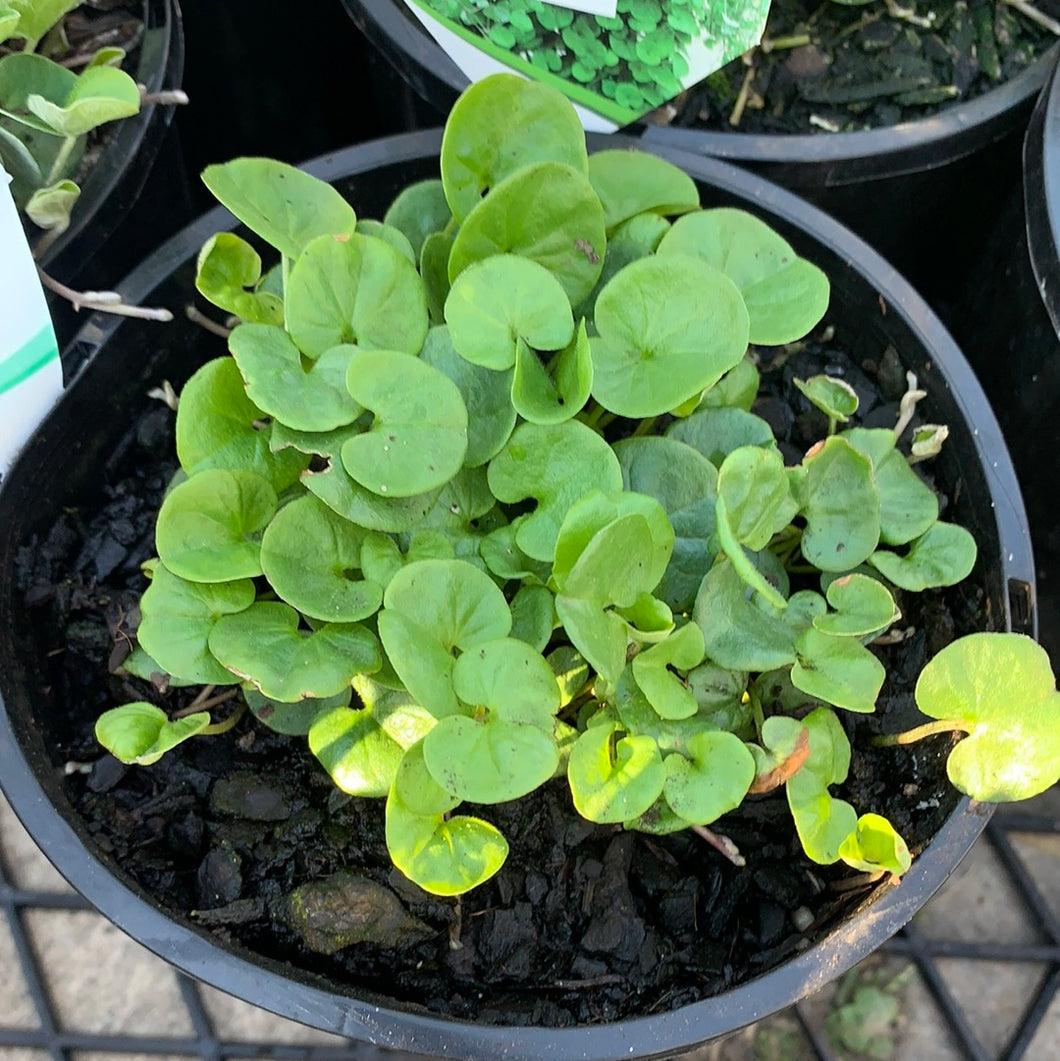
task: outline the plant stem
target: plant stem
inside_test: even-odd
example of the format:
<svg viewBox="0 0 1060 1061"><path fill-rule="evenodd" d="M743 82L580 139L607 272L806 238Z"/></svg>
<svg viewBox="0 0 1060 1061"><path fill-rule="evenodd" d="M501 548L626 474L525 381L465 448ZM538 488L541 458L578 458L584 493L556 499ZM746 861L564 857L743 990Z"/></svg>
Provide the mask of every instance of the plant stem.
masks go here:
<svg viewBox="0 0 1060 1061"><path fill-rule="evenodd" d="M735 844L729 837L715 833L705 826L695 824L690 826L691 830L707 842L732 863L738 867L746 866L746 861Z"/></svg>
<svg viewBox="0 0 1060 1061"><path fill-rule="evenodd" d="M730 126L735 127L739 126L750 96L751 83L755 74L755 70L752 64L748 62L748 67L732 110L728 119Z"/></svg>
<svg viewBox="0 0 1060 1061"><path fill-rule="evenodd" d="M245 702L239 704L236 709L229 717L221 722L204 727L199 733L199 735L218 735L228 731L233 728L240 719L246 710Z"/></svg>
<svg viewBox="0 0 1060 1061"><path fill-rule="evenodd" d="M54 279L38 267L38 273L43 285L55 293L68 300L76 311L87 309L140 319L167 322L174 318L168 309L131 306L124 303L117 292L78 292Z"/></svg>
<svg viewBox="0 0 1060 1061"><path fill-rule="evenodd" d="M631 437L641 437L650 434L656 425L657 417L651 417L641 421L633 432Z"/></svg>
<svg viewBox="0 0 1060 1061"><path fill-rule="evenodd" d="M152 93L148 92L145 85L139 85L141 105L185 105L189 103L189 98L182 89L164 90Z"/></svg>
<svg viewBox="0 0 1060 1061"><path fill-rule="evenodd" d="M923 398L927 396L926 392L918 388L918 383L916 375L908 370L906 374L907 384L907 391L902 396L900 404L899 417L893 429L895 440L899 439L912 419L915 411L916 404Z"/></svg>
<svg viewBox="0 0 1060 1061"><path fill-rule="evenodd" d="M774 51L791 49L804 46L810 43L810 36L806 34L794 34L792 35L763 39L758 47L767 54Z"/></svg>
<svg viewBox="0 0 1060 1061"><path fill-rule="evenodd" d="M79 138L74 136L65 138L54 160L45 183L50 186L60 179L71 154Z"/></svg>
<svg viewBox="0 0 1060 1061"><path fill-rule="evenodd" d="M929 736L945 733L960 732L968 733L967 723L959 720L937 720L897 734L876 736L872 741L872 745L883 747L910 744Z"/></svg>
<svg viewBox="0 0 1060 1061"><path fill-rule="evenodd" d="M1042 12L1027 0L1003 0L1009 5L1027 18L1060 37L1060 22Z"/></svg>
<svg viewBox="0 0 1060 1061"><path fill-rule="evenodd" d="M227 339L231 334L232 330L217 322L204 314L194 305L190 304L185 307L185 315L187 319L219 337Z"/></svg>

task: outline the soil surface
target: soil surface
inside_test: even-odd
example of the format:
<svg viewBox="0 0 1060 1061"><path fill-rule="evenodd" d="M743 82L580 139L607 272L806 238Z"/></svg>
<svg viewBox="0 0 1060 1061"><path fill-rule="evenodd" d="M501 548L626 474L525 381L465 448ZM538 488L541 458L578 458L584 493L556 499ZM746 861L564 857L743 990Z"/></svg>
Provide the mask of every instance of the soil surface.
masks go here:
<svg viewBox="0 0 1060 1061"><path fill-rule="evenodd" d="M751 133L802 133L851 131L887 126L926 117L953 103L975 98L1020 73L1058 40L1056 34L1002 0L891 0L852 5L832 0L773 0L763 44L733 62L649 117L649 121L676 126ZM1035 0L1034 8L1049 19L1060 20L1060 0Z"/></svg>
<svg viewBox="0 0 1060 1061"><path fill-rule="evenodd" d="M145 583L138 564L153 554L153 518L175 465L171 411L151 402L107 466L100 509L67 510L45 539L22 551L18 571L46 680L40 721L85 827L123 876L177 918L209 928L221 942L251 949L356 993L386 989L409 1005L488 1022L559 1025L610 1020L679 1007L764 972L830 930L872 891L849 867L813 865L801 852L782 791L751 799L711 827L734 840L748 863L739 869L692 832L656 837L591 824L575 814L565 783L553 782L527 799L481 810L508 837L512 852L498 876L458 901L430 896L405 880L390 864L383 837L383 801L350 798L335 789L300 738L279 736L245 717L229 734L186 742L151 768L127 768L99 751L91 730L98 713L127 700L152 699L175 711L199 690L159 690L118 672ZM876 648L890 672L874 717L838 712L855 742L849 781L835 791L862 811L886 814L917 852L957 803L942 763L951 737L934 737L912 749L871 749L866 736L912 724L912 680L926 659L956 635L981 626L981 594L967 586L898 601L914 634L901 644ZM832 343L809 342L765 372L758 405L793 458L824 433L824 419L793 388L790 380L823 371L842 375L861 395L861 423L892 426L903 381L892 351L873 364L855 365Z"/></svg>

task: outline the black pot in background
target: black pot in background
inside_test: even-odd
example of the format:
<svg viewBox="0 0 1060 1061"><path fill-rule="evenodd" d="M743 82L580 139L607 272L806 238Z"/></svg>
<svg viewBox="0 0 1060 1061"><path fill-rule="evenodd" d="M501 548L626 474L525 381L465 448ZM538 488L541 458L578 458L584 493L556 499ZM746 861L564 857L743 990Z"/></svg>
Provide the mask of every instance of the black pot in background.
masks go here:
<svg viewBox="0 0 1060 1061"><path fill-rule="evenodd" d="M1015 464L1029 515L1037 567L1041 640L1054 659L1060 658L1060 520L1057 513L1057 487L1060 476L1060 73L1042 93L1031 120L1024 145L1024 185L1013 194L976 267L964 296L945 312L951 329L963 346L996 411Z"/></svg>
<svg viewBox="0 0 1060 1061"><path fill-rule="evenodd" d="M370 47L343 12L337 0L315 0L300 5L281 0L182 0L188 51L184 84L193 102L178 118L197 207L205 210L215 203L196 176L206 165L245 155L266 156L293 163L410 126L400 112L394 117L392 100L375 91L369 68Z"/></svg>
<svg viewBox="0 0 1060 1061"><path fill-rule="evenodd" d="M193 297L194 257L205 238L235 222L225 211L215 210L163 246L120 286L127 298L170 306L176 317L171 327L94 315L67 352L68 366L87 358L61 401L28 445L0 487L0 778L19 817L58 869L114 923L182 970L266 1009L355 1039L416 1054L488 1061L594 1061L671 1056L777 1011L820 988L880 945L919 910L952 871L986 824L989 808L954 797L955 810L897 888L881 887L855 915L783 965L735 989L677 1010L599 1026L556 1029L487 1026L439 1018L378 994L341 992L326 980L218 943L190 920L163 914L97 849L65 795L54 737L49 742L48 659L12 577L19 554L64 506L81 504L108 481L108 457L118 447L135 447L131 411L144 408L146 390L167 378L178 388L199 363L224 351L224 341L190 323L181 310ZM995 627L1033 632L1033 572L1026 522L1011 464L986 398L955 344L925 303L887 263L841 226L780 188L724 163L672 153L671 157L698 179L705 205L737 205L755 212L793 242L795 249L828 271L833 281L832 321L856 361L878 356L891 343L929 391L924 416L951 424L952 434L935 469L940 481L954 485L948 517L968 525L981 545L976 575L984 593L983 610ZM395 193L409 182L436 175L440 135L437 131L390 138L316 161L310 171L333 182L367 216L380 216ZM591 148L633 142L593 137Z"/></svg>
<svg viewBox="0 0 1060 1061"><path fill-rule="evenodd" d="M838 219L871 244L932 300L958 292L970 259L982 246L984 225L967 220L997 217L1008 191L1019 182L1019 148L1034 101L1060 52L1059 44L1023 73L988 93L927 118L867 132L805 135L779 135L685 129L645 124L626 130L641 134L647 144L713 157L739 164L790 189ZM352 19L428 106L443 118L469 79L418 22L401 0L342 0Z"/></svg>
<svg viewBox="0 0 1060 1061"><path fill-rule="evenodd" d="M113 125L114 137L81 186L81 194L66 232L51 245L40 260L45 271L70 288L99 290L110 288L161 241L186 224L194 216L182 154L172 122L174 107L153 105L142 108L138 114ZM150 92L181 87L185 55L181 13L178 0L143 0L144 31L137 66L129 73ZM49 293L47 300L61 348L84 321L66 301Z"/></svg>

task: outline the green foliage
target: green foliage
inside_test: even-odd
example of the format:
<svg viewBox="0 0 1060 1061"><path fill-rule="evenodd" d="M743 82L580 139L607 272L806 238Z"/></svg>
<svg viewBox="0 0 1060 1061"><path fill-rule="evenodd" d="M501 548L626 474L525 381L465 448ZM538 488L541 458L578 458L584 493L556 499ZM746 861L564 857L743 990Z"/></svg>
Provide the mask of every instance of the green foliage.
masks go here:
<svg viewBox="0 0 1060 1061"><path fill-rule="evenodd" d="M361 221L305 176L259 160L211 169L211 179L282 258L279 280L264 290L261 259L242 240L213 238L199 261L199 287L250 317L230 334L230 356L207 363L184 386L175 431L184 475L159 510L152 576L130 673L169 672L172 683L240 684L253 716L282 733L306 736L311 752L344 792L386 799L386 838L396 866L426 889L451 896L483 882L503 864L508 846L492 824L454 811L518 798L564 775L575 806L588 819L659 833L712 824L748 796L784 786L796 829L810 859L902 874L909 851L885 819L858 811L830 791L845 780L852 754L841 712L873 712L885 673L869 643L900 617L892 592L961 578L975 557L968 533L938 520L938 502L886 430L853 427L823 440L788 468L767 423L750 412L759 376L746 354L754 327L779 335L816 324L824 304L807 309L807 269L753 217L694 208L687 181L670 167L623 151L579 166L567 103L505 75L480 82L452 113L441 181L409 188L378 225ZM954 782L984 799L1028 794L1056 780L1058 700L1046 662L1022 639L978 634L945 650L923 673L916 696L937 727L969 732L949 761ZM128 761L147 762L208 724L133 705L103 717L99 738ZM804 388L835 422L857 415L848 391L818 378ZM533 115L544 159L506 109ZM473 192L456 241L448 203L463 202ZM279 182L287 180L295 200L276 212ZM430 292L432 275L453 277L450 293ZM429 306L444 309L446 324L428 325Z"/></svg>
<svg viewBox="0 0 1060 1061"><path fill-rule="evenodd" d="M0 57L0 162L13 178L12 191L16 203L35 224L58 235L67 228L80 192L73 179L84 150L86 134L102 125L136 114L140 107L140 93L135 80L112 64L125 56L119 49L104 49L77 74L34 50L46 35L77 4L77 0L7 0L0 8L0 40L22 40L22 49Z"/></svg>

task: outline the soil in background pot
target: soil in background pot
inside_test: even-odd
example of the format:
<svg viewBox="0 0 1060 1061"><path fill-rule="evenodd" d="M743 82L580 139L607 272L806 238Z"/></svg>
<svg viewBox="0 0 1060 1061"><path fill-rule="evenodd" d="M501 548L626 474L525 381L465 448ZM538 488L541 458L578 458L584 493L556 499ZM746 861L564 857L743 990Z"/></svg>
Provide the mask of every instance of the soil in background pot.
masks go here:
<svg viewBox="0 0 1060 1061"><path fill-rule="evenodd" d="M890 126L927 117L954 103L975 98L1024 71L1056 42L1056 35L1000 0L944 0L934 4L886 5L882 2L853 6L833 0L773 0L763 45L734 61L648 118L655 123L730 132L795 134L854 131ZM1059 0L1043 0L1035 6L1046 16L1060 18Z"/></svg>
<svg viewBox="0 0 1060 1061"><path fill-rule="evenodd" d="M553 783L532 797L483 811L507 835L513 851L499 876L456 902L427 895L393 871L383 838L383 801L353 799L336 790L300 738L286 738L244 721L227 735L186 743L150 768L128 768L100 754L91 729L99 712L127 699L157 698L157 691L134 679L108 675L127 647L126 632L145 584L137 565L153 553L153 517L175 465L171 411L144 398L142 414L108 464L102 509L69 510L39 545L21 551L19 576L34 623L40 656L52 656L48 745L56 749L57 767L76 762L66 786L98 847L176 918L186 918L229 941L360 991L380 989L439 1013L497 1023L561 1025L602 1021L672 1009L749 979L803 948L856 909L870 890L849 868L816 866L802 855L782 792L747 804L712 827L735 840L748 862L740 869L689 832L657 838L589 823L574 812L565 783ZM984 624L982 592L969 584L898 601L915 632L905 643L878 648L890 673L875 717L840 714L856 744L849 782L836 794L890 818L916 851L929 840L958 801L945 778L944 759L951 737L936 737L913 750L866 750L867 733L905 726L913 713L911 686L923 663L949 640ZM825 371L843 376L861 396L861 423L891 426L905 382L893 350L879 349L875 361L857 365L835 340L810 343L767 371L756 411L769 420L791 459L824 434L825 420L794 390L791 379ZM343 917L349 904L357 904L375 934L351 947L356 932ZM176 709L198 691L171 693L166 705Z"/></svg>

